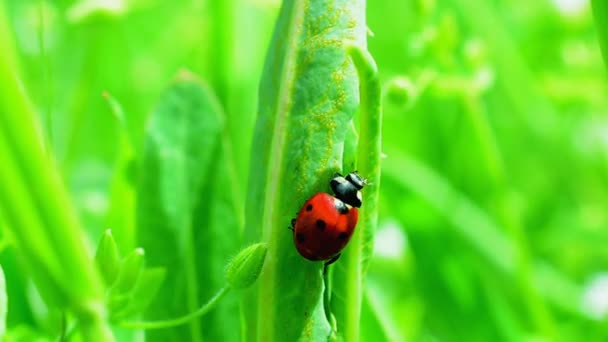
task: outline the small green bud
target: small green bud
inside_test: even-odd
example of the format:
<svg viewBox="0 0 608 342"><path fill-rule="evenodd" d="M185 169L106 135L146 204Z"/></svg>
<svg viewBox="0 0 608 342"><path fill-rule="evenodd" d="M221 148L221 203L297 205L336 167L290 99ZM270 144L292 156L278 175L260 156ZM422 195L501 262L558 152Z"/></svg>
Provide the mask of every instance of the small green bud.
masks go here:
<svg viewBox="0 0 608 342"><path fill-rule="evenodd" d="M144 250L141 248L136 248L123 260L116 280L111 290L113 295L120 295L125 294L131 291L137 282L144 268Z"/></svg>
<svg viewBox="0 0 608 342"><path fill-rule="evenodd" d="M110 229L109 229L104 232L99 243L95 257L95 263L107 286L111 286L115 280L118 274L120 266L120 256L114 239Z"/></svg>
<svg viewBox="0 0 608 342"><path fill-rule="evenodd" d="M267 251L267 247L265 243L256 243L240 251L228 264L225 272L227 281L229 286L235 289L243 289L252 285L257 279L264 263Z"/></svg>
<svg viewBox="0 0 608 342"><path fill-rule="evenodd" d="M413 101L413 100L417 95L417 91L416 87L409 78L399 76L393 79L388 82L386 89L386 96L389 101L395 105L404 106L410 105Z"/></svg>

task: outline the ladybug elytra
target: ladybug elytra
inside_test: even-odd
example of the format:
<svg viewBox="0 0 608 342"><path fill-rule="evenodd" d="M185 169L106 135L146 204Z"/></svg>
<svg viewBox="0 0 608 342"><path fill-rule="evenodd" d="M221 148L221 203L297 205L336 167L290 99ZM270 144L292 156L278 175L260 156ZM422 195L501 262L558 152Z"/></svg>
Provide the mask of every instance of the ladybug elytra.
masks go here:
<svg viewBox="0 0 608 342"><path fill-rule="evenodd" d="M336 261L344 247L346 246L353 234L358 220L358 209L362 204L361 190L367 182L355 172L350 173L345 177L337 172L329 182L334 195L323 192L316 193L306 201L298 213L297 217L291 221L294 242L299 253L306 259L315 261L328 260L327 265Z"/></svg>

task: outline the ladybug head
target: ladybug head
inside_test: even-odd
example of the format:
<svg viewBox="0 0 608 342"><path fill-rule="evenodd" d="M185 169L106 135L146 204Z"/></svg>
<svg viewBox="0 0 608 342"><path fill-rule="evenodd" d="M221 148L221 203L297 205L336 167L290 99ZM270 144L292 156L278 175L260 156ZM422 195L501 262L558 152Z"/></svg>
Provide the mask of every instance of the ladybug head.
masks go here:
<svg viewBox="0 0 608 342"><path fill-rule="evenodd" d="M353 207L359 208L362 203L362 197L360 191L366 183L365 179L359 176L357 172L355 171L350 173L345 177L338 173L336 173L329 183L336 198Z"/></svg>
<svg viewBox="0 0 608 342"><path fill-rule="evenodd" d="M357 171L353 171L346 176L346 180L352 184L358 189L356 190L361 190L367 183L367 181L360 176Z"/></svg>

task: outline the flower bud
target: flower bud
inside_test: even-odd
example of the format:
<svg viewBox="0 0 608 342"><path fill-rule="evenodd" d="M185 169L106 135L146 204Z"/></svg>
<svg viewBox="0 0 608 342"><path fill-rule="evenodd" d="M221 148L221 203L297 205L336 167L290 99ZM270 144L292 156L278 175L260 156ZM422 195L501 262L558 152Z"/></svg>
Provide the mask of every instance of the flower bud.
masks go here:
<svg viewBox="0 0 608 342"><path fill-rule="evenodd" d="M240 251L228 264L225 272L227 281L229 286L235 289L243 289L252 285L257 279L263 266L267 251L267 247L265 243L256 243Z"/></svg>
<svg viewBox="0 0 608 342"><path fill-rule="evenodd" d="M102 276L107 286L112 285L118 274L120 266L120 258L116 244L110 229L107 229L104 233L99 243L95 257L95 262L98 268L98 270Z"/></svg>

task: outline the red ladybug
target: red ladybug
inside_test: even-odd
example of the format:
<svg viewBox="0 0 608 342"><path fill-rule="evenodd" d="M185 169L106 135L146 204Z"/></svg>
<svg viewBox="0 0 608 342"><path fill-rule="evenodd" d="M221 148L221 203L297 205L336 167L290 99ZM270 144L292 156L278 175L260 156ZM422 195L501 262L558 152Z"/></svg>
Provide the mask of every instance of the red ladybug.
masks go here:
<svg viewBox="0 0 608 342"><path fill-rule="evenodd" d="M317 193L306 201L300 210L296 218L291 221L294 242L298 251L304 258L315 261L328 260L327 264L335 262L353 234L358 218L358 209L362 203L361 191L366 182L356 171L350 173L345 177L336 173L329 183L335 196L322 192Z"/></svg>

